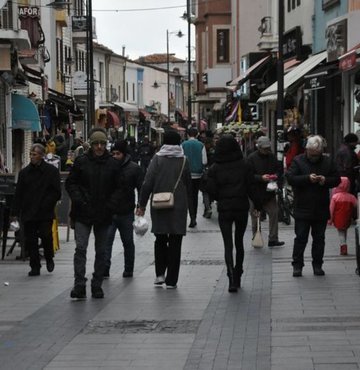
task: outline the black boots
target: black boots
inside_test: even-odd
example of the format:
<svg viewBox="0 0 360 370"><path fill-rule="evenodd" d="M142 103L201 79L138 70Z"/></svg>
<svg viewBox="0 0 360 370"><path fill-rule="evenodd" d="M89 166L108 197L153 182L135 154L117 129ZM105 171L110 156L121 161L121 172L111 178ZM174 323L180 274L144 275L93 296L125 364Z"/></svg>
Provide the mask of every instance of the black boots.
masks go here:
<svg viewBox="0 0 360 370"><path fill-rule="evenodd" d="M237 288L238 289L236 284L235 279L234 273L229 273L228 271L229 285L228 291L231 293L236 292L237 292Z"/></svg>

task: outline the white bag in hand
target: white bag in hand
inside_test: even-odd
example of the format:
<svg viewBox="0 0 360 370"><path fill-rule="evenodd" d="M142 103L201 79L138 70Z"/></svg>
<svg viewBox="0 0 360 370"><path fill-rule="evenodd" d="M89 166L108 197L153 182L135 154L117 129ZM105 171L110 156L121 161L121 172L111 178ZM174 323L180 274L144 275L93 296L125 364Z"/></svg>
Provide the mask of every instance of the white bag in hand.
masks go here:
<svg viewBox="0 0 360 370"><path fill-rule="evenodd" d="M145 217L140 216L136 216L135 219L135 221L133 223L134 230L136 235L143 236L147 231L149 227L149 225Z"/></svg>
<svg viewBox="0 0 360 370"><path fill-rule="evenodd" d="M257 219L257 229L255 234L252 240L252 246L255 248L261 248L264 246L264 242L262 236L260 226L260 216L258 216Z"/></svg>

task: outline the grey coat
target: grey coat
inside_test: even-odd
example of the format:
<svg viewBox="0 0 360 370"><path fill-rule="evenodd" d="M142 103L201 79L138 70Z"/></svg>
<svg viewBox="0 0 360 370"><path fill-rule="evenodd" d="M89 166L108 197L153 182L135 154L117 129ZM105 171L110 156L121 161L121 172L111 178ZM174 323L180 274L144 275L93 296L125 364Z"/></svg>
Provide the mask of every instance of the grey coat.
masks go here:
<svg viewBox="0 0 360 370"><path fill-rule="evenodd" d="M194 211L191 203L191 175L187 158L181 179L174 194L174 208L170 209L153 209L151 206L152 232L155 234L171 234L186 235L187 213L189 208L190 214ZM149 165L141 190L139 204L141 208L145 208L149 199L151 203L153 193L173 191L176 182L181 170L183 158L159 156L155 155Z"/></svg>

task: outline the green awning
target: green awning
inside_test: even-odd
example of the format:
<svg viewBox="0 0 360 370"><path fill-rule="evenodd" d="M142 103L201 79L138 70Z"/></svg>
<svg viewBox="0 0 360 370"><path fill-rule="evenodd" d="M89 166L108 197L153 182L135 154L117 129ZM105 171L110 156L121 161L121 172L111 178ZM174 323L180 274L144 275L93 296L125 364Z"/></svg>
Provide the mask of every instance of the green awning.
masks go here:
<svg viewBox="0 0 360 370"><path fill-rule="evenodd" d="M35 131L41 131L41 127L39 114L35 104L28 98L24 96L16 94L11 94L12 104L12 129L19 129Z"/></svg>

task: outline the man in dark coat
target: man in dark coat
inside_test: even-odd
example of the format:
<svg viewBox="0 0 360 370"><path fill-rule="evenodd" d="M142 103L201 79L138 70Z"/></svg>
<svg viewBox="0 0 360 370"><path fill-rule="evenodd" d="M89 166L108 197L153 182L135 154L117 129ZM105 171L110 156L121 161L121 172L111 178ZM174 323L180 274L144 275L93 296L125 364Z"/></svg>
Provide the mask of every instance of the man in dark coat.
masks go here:
<svg viewBox="0 0 360 370"><path fill-rule="evenodd" d="M295 236L293 251L293 276L298 277L302 276L302 269L304 265L304 252L308 239L310 228L313 241L312 244L312 263L314 275L322 276L326 273L322 269L325 244L325 234L327 223L330 217L329 206L330 202L329 195L329 189L337 186L340 182L340 178L336 169L335 165L329 157L323 155L324 146L324 142L322 137L316 135L309 138L306 145L306 152L294 158L286 174L289 184L294 188L294 200Z"/></svg>
<svg viewBox="0 0 360 370"><path fill-rule="evenodd" d="M119 162L121 173L127 185L127 191L123 201L113 217L113 220L108 232L106 244L105 266L104 278L108 278L111 262L112 248L116 232L117 229L119 231L124 250L124 265L123 278L133 277L133 273L135 257L135 249L133 233L133 228L135 205L135 188L139 196L143 180L143 174L139 165L132 161L130 154L127 153L128 146L126 140L117 140L112 147L112 156Z"/></svg>
<svg viewBox="0 0 360 370"><path fill-rule="evenodd" d="M276 191L268 191L267 188L269 182L276 181L279 170L277 160L275 156L271 151L271 144L269 138L265 136L260 136L257 141L257 150L248 156L248 161L254 173L255 180L254 187L260 199L262 209L269 215L269 235L268 246L272 247L285 245L283 241L279 241L278 236L278 209L276 195ZM254 235L257 228L257 218L252 211L252 229ZM254 210L252 206L250 210Z"/></svg>
<svg viewBox="0 0 360 370"><path fill-rule="evenodd" d="M140 161L140 165L144 175L145 175L148 167L152 158L155 153L155 149L153 145L149 142L149 137L145 135L143 143L139 146L138 151L138 156Z"/></svg>
<svg viewBox="0 0 360 370"><path fill-rule="evenodd" d="M337 169L340 176L347 177L350 181L350 192L355 195L357 194L357 186L356 182L358 175L358 171L355 167L359 165L358 157L354 151L358 143L358 136L353 133L349 133L344 137L344 141L343 143L337 152L335 160Z"/></svg>
<svg viewBox="0 0 360 370"><path fill-rule="evenodd" d="M70 216L74 222L76 246L74 257L75 284L71 294L71 298L86 298L86 279L85 275L86 265L86 255L89 237L92 227L95 237L95 260L93 277L91 283L92 298L103 298L104 294L101 288L105 266L105 245L108 228L112 221L112 216L120 202L121 193L124 189L118 171L118 163L110 155L106 149L107 137L105 131L99 127L90 132L90 150L82 156L77 157L65 184L68 193L71 199L72 204Z"/></svg>
<svg viewBox="0 0 360 370"><path fill-rule="evenodd" d="M31 147L30 156L30 164L19 172L11 214L12 214L12 220L20 219L24 229L25 246L29 253L31 270L28 275L31 276L39 276L41 267L38 246L38 237L40 237L46 262L47 270L51 273L54 269L54 258L52 227L55 206L61 195L60 177L58 169L44 161L45 149L43 145L39 144L35 144Z"/></svg>

